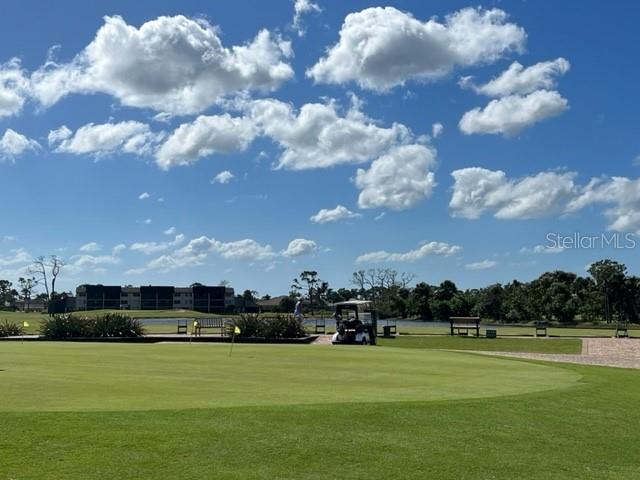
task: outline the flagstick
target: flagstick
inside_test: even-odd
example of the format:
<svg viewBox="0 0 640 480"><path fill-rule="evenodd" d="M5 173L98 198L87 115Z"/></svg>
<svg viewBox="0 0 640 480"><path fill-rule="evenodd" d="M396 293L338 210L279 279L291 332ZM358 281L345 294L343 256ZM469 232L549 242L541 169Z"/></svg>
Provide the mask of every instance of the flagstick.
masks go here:
<svg viewBox="0 0 640 480"><path fill-rule="evenodd" d="M232 354L233 347L234 343L235 335L235 328L232 334L232 337L230 349L229 356L233 355Z"/></svg>
<svg viewBox="0 0 640 480"><path fill-rule="evenodd" d="M190 337L190 344L192 344L193 337L198 324L196 320L195 319L192 323L192 329Z"/></svg>

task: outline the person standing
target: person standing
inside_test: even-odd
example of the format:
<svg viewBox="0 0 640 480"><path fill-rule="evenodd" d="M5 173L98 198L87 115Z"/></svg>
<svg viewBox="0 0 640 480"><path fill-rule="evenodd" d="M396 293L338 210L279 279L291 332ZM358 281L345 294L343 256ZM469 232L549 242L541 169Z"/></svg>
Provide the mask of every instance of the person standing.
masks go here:
<svg viewBox="0 0 640 480"><path fill-rule="evenodd" d="M302 309L303 311L303 301L302 296L301 299L300 297L295 305L294 314L294 318L297 320L302 320L303 316Z"/></svg>

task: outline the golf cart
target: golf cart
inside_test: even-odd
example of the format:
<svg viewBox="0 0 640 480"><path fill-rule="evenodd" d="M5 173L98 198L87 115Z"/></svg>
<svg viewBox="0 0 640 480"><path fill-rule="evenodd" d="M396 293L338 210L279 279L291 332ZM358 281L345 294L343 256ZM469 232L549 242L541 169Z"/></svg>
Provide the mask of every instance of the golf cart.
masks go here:
<svg viewBox="0 0 640 480"><path fill-rule="evenodd" d="M376 345L376 339L378 312L371 308L371 302L362 300L349 300L351 301L340 302L335 304L336 333L332 337L332 344L345 344Z"/></svg>

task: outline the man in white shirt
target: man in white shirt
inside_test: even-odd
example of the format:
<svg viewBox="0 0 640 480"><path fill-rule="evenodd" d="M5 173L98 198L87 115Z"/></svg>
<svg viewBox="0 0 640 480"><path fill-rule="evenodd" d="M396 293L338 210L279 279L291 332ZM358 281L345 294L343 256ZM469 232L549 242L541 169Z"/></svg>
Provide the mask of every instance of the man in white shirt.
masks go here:
<svg viewBox="0 0 640 480"><path fill-rule="evenodd" d="M294 314L294 318L298 320L302 320L303 316L302 311L303 305L303 301L302 296L297 302L295 305Z"/></svg>

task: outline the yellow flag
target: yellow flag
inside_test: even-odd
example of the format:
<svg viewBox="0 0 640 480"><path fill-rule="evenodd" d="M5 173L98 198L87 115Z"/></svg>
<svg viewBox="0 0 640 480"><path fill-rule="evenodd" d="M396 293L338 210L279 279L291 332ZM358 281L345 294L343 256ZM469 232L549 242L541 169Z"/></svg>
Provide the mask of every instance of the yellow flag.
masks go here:
<svg viewBox="0 0 640 480"><path fill-rule="evenodd" d="M29 323L27 321L23 321L23 327L29 327Z"/></svg>
<svg viewBox="0 0 640 480"><path fill-rule="evenodd" d="M240 328L237 326L235 326L234 330L234 334L240 334L241 332Z"/></svg>

